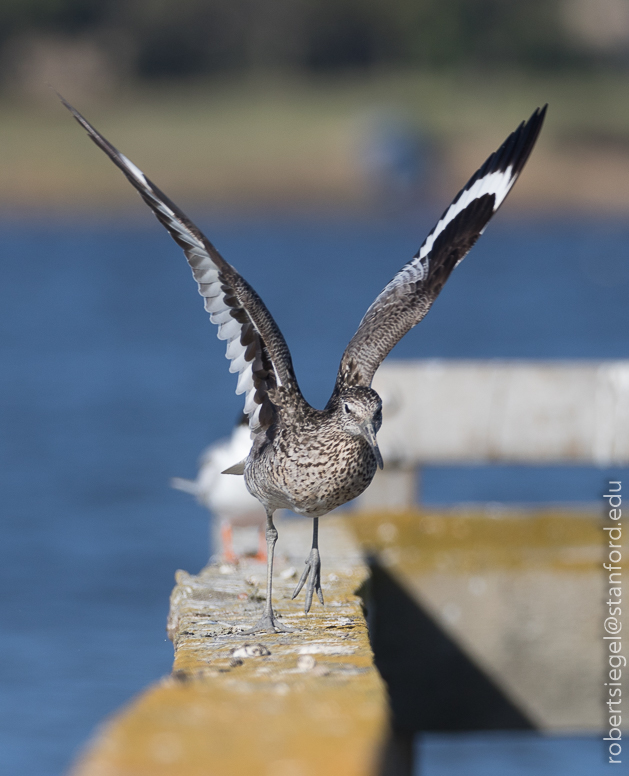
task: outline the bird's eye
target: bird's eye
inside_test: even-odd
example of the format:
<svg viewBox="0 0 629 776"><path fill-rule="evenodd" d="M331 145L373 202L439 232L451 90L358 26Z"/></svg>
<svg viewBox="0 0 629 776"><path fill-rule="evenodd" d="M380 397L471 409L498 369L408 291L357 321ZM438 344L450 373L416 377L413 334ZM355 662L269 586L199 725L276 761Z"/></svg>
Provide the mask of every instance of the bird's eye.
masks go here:
<svg viewBox="0 0 629 776"><path fill-rule="evenodd" d="M350 410L349 405L345 403L343 407L344 411L344 412L349 414Z"/></svg>

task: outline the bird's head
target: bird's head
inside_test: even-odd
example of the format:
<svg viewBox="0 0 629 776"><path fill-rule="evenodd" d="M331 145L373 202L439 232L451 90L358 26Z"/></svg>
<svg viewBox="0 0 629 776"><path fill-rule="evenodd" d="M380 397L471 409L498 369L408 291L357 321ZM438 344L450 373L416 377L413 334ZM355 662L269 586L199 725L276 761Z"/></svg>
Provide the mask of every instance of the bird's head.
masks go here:
<svg viewBox="0 0 629 776"><path fill-rule="evenodd" d="M339 396L339 410L341 426L345 432L352 436L362 436L369 444L374 454L379 468L383 469L383 460L376 441L376 435L382 425L382 402L379 396L373 389L362 386L354 386L343 390Z"/></svg>

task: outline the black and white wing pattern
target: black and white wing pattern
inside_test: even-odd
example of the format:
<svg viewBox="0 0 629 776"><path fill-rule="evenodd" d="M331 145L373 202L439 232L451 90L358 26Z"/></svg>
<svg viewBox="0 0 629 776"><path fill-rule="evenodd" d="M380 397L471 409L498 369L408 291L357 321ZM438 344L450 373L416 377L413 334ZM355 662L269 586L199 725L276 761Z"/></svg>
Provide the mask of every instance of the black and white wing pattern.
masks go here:
<svg viewBox="0 0 629 776"><path fill-rule="evenodd" d="M337 377L335 394L345 386L358 385L369 386L378 367L397 342L425 316L454 268L462 261L484 230L490 219L500 206L517 179L534 146L542 126L547 106L536 110L528 121L522 123L472 177L443 214L412 260L399 271L370 306L343 355Z"/></svg>
<svg viewBox="0 0 629 776"><path fill-rule="evenodd" d="M281 331L257 293L223 257L203 234L171 200L165 195L128 159L113 146L62 97L63 103L88 133L90 137L122 171L183 251L187 259L212 322L218 325L218 338L227 341L226 357L231 361L229 371L238 374L236 394L245 394L245 412L248 416L251 429L256 433L269 427L273 421L276 409L268 394L281 385L301 396L294 373L291 356Z"/></svg>

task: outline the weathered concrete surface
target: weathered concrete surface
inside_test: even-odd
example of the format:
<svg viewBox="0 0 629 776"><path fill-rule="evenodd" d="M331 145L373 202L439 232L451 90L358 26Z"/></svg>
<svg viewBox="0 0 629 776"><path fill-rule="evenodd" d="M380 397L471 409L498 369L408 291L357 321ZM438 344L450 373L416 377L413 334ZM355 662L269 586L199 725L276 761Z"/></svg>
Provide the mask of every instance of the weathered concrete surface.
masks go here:
<svg viewBox="0 0 629 776"><path fill-rule="evenodd" d="M355 594L368 576L357 546L338 517L324 520L320 533L326 608L315 602L308 618L303 615L303 595L294 603L289 598L309 550L311 522L305 519L279 521L274 600L283 622L296 630L293 634L243 635L242 630L255 622L263 604L265 569L262 564L246 560L238 568L209 566L196 577L180 570L171 600L169 633L175 645L174 675L146 691L103 727L71 773L77 776L234 776L256 774L274 776L362 776L376 772L389 721L386 689L374 665L360 598Z"/></svg>
<svg viewBox="0 0 629 776"><path fill-rule="evenodd" d="M372 551L380 564L436 623L537 727L551 731L600 730L603 726L601 695L603 663L603 605L605 589L602 567L603 533L600 515L575 511L516 512L503 509L447 512L426 509L419 511L362 513L349 522L362 546ZM399 659L396 668L409 673L413 670L412 660L404 667ZM467 690L462 686L457 689L459 700ZM401 677L410 686L411 676ZM443 683L449 680L445 669Z"/></svg>
<svg viewBox="0 0 629 776"><path fill-rule="evenodd" d="M374 664L357 590L369 575L357 547L373 555L412 603L389 637L393 654L378 655L378 663L390 684L395 712L394 680L402 691L409 718L393 720L409 741L418 729L454 729L475 729L474 706L466 702L480 685L462 681L451 655L463 654L532 725L552 732L602 729L601 689L604 581L601 571L603 535L600 515L575 511L446 511L422 510L335 515L320 521L325 608L316 603L307 619L290 596L310 543L310 522L304 519L280 521L275 590L276 608L295 633L246 636L240 631L256 619L263 604L264 565L245 560L238 569L210 565L196 577L180 571L172 596L169 628L176 647L173 675L145 692L104 726L73 771L73 776L272 776L361 776L379 773L383 741L388 737L389 707L387 692ZM415 607L434 624L420 637L437 645L437 664L427 663L412 634ZM378 607L395 609L395 601L380 598L369 615L377 637ZM461 711L465 704L472 710L467 728L460 727ZM502 727L515 726L511 716Z"/></svg>

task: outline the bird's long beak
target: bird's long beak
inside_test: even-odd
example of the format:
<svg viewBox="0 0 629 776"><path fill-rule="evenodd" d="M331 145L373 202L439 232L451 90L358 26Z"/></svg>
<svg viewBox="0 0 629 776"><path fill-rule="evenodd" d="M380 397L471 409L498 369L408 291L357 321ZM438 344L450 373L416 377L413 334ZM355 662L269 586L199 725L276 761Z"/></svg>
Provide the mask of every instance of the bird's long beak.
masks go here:
<svg viewBox="0 0 629 776"><path fill-rule="evenodd" d="M370 446L376 458L378 468L383 469L383 460L377 443L376 434L372 423L366 423L361 427L363 436Z"/></svg>

